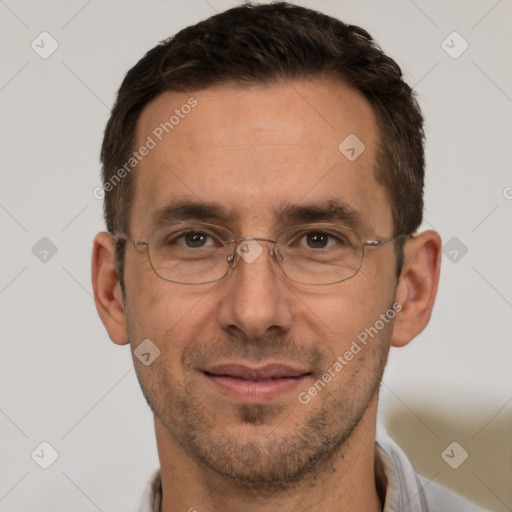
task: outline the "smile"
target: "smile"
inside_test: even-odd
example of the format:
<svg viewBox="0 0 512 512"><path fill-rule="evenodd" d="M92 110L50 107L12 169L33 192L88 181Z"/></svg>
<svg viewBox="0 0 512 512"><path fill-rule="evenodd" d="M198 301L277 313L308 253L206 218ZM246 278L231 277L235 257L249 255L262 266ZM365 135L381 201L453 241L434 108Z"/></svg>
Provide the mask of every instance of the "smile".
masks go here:
<svg viewBox="0 0 512 512"><path fill-rule="evenodd" d="M238 364L224 364L210 367L203 372L207 379L222 393L234 399L248 403L259 403L271 401L295 389L311 374L307 371L287 365L275 364L268 364L262 367L254 368Z"/></svg>

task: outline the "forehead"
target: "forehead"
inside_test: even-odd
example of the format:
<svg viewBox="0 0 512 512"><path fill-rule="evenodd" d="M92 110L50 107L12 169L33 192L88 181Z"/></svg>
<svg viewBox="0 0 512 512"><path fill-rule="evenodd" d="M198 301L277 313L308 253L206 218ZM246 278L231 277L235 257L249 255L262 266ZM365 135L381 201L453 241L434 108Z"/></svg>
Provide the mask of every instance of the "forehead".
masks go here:
<svg viewBox="0 0 512 512"><path fill-rule="evenodd" d="M359 93L346 85L321 80L241 87L222 86L194 93L163 93L145 107L137 124L135 150L144 146L150 148L137 165L134 173L135 189L129 223L132 233L146 233L158 211L181 201L220 205L234 228L264 230L278 221L277 214L297 205L331 205L335 202L358 214L366 223L369 231L389 232L392 226L390 210L384 190L377 182L374 174L378 133L376 117L368 101Z"/></svg>

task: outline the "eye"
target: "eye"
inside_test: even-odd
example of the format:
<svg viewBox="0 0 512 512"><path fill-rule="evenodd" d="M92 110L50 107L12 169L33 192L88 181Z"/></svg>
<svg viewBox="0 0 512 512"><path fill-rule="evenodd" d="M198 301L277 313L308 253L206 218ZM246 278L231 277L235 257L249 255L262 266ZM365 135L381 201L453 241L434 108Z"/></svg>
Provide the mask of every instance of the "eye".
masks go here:
<svg viewBox="0 0 512 512"><path fill-rule="evenodd" d="M168 240L168 244L172 245L173 244L184 245L191 248L198 248L208 246L221 245L221 243L208 233L199 231L188 231L190 232L182 233L170 240Z"/></svg>
<svg viewBox="0 0 512 512"><path fill-rule="evenodd" d="M322 231L310 231L300 237L298 245L303 247L305 246L309 248L316 249L321 249L335 245L344 245L346 242L344 238L339 236L335 236L329 233Z"/></svg>
<svg viewBox="0 0 512 512"><path fill-rule="evenodd" d="M325 233L319 232L312 232L305 235L305 236L308 247L317 248L323 248L327 246L329 242L329 235Z"/></svg>

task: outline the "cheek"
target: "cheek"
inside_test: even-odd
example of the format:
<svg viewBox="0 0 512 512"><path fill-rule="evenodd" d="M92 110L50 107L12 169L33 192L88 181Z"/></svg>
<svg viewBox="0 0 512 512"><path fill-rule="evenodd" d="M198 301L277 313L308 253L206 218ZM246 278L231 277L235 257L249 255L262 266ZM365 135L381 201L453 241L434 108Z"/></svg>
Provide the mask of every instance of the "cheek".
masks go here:
<svg viewBox="0 0 512 512"><path fill-rule="evenodd" d="M297 328L300 329L300 324L306 322L317 337L322 337L325 343L329 343L332 352L338 354L343 350L364 331L375 324L379 319L392 305L394 297L394 281L390 276L389 265L384 269L367 270L363 269L352 279L332 286L328 293L326 289L320 290L314 294L305 294L301 296L302 307L297 319Z"/></svg>
<svg viewBox="0 0 512 512"><path fill-rule="evenodd" d="M130 341L132 345L136 345L146 338L150 339L160 348L161 352L173 353L172 359L176 361L176 356L181 352L188 342L199 339L199 333L204 331L206 323L210 322L212 317L207 298L211 293L214 284L193 286L179 285L167 282L155 276L150 267L149 272L145 269L140 269L138 276L132 275L130 280L126 281L128 306L127 313Z"/></svg>
<svg viewBox="0 0 512 512"><path fill-rule="evenodd" d="M157 286L153 289L141 289L139 293L130 297L127 314L128 322L128 334L132 351L136 349L144 340L148 339L158 348L159 354L149 367L134 358L137 374L144 390L146 395L151 399L152 406L158 408L159 398L165 389L167 393L179 393L186 381L182 363L182 356L187 346L201 338L201 333L212 331L205 324L210 321L211 315L206 312L201 300L205 293L188 293L178 292L172 293L172 284L163 282L163 286Z"/></svg>

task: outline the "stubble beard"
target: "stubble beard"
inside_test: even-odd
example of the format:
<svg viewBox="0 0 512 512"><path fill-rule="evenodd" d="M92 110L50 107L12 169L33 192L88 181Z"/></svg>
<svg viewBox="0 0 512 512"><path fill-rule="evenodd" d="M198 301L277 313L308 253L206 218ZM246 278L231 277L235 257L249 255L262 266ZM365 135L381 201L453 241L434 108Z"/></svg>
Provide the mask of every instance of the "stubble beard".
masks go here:
<svg viewBox="0 0 512 512"><path fill-rule="evenodd" d="M240 404L234 409L238 424L251 431L250 435L238 436L232 431L217 423L201 400L196 381L192 379L184 386L176 381L163 365L154 368L150 379L137 374L142 391L154 414L184 451L201 466L239 486L246 492L253 492L261 497L292 489L308 477L313 477L332 467L333 458L346 446L378 391L386 363L388 342L391 332L391 323L372 341L372 345L365 348L337 377L341 381L344 372L350 369L350 379L344 380L342 386L328 384L309 404L294 403L292 411L287 412L284 405L270 404ZM308 408L312 410L298 422L287 425L288 431L279 427L295 409ZM281 340L278 345L291 347L286 340Z"/></svg>

